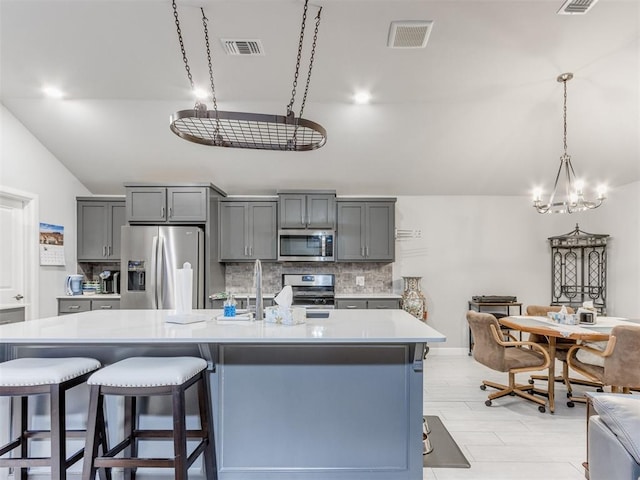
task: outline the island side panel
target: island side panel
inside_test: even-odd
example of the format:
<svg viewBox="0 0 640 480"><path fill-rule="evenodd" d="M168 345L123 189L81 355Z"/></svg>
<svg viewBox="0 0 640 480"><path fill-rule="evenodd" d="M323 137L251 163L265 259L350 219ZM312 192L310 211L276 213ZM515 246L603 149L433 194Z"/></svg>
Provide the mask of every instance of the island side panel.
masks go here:
<svg viewBox="0 0 640 480"><path fill-rule="evenodd" d="M395 344L373 345L282 345L219 345L216 371L212 376L220 480L283 480L302 479L403 480L422 479L421 421L422 415L422 368L414 363L414 345Z"/></svg>

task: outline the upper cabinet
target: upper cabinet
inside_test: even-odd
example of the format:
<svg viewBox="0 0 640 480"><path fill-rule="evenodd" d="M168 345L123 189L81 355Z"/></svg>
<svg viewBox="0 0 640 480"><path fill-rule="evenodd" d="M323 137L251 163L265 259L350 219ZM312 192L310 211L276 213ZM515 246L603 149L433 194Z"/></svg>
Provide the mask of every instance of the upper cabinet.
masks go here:
<svg viewBox="0 0 640 480"><path fill-rule="evenodd" d="M358 199L349 198L337 201L337 261L349 262L356 261L377 261L390 262L395 260L395 198L380 198Z"/></svg>
<svg viewBox="0 0 640 480"><path fill-rule="evenodd" d="M306 193L302 192L289 193L279 192L278 209L280 229L335 229L335 213L336 197L335 192L323 192L310 192Z"/></svg>
<svg viewBox="0 0 640 480"><path fill-rule="evenodd" d="M127 221L131 223L207 223L210 187L205 186L143 186L126 184Z"/></svg>
<svg viewBox="0 0 640 480"><path fill-rule="evenodd" d="M233 262L252 261L257 259L264 260L277 260L277 201L254 201L224 200L219 203L219 260L225 262Z"/></svg>
<svg viewBox="0 0 640 480"><path fill-rule="evenodd" d="M120 234L121 228L125 223L125 200L108 197L77 197L77 261L120 261Z"/></svg>

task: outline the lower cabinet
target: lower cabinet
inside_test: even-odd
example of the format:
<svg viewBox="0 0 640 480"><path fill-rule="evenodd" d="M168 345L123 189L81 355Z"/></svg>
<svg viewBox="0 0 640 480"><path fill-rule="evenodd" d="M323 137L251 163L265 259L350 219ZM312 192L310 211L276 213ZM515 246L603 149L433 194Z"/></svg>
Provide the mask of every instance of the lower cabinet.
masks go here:
<svg viewBox="0 0 640 480"><path fill-rule="evenodd" d="M72 298L58 299L58 315L62 315L67 314L83 312L93 310L115 310L120 308L120 299L97 299L74 297L70 297Z"/></svg>
<svg viewBox="0 0 640 480"><path fill-rule="evenodd" d="M13 308L9 308L0 310L0 325L4 324L21 322L25 320L25 307L23 306Z"/></svg>
<svg viewBox="0 0 640 480"><path fill-rule="evenodd" d="M356 299L336 299L336 308L339 309L400 309L400 299L362 298L358 298Z"/></svg>

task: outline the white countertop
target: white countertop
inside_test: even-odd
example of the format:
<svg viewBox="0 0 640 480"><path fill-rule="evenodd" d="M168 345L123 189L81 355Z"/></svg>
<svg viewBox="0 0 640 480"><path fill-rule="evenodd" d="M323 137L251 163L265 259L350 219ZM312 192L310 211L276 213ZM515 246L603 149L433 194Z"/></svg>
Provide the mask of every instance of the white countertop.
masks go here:
<svg viewBox="0 0 640 480"><path fill-rule="evenodd" d="M88 300L92 299L99 300L113 300L120 299L120 294L91 294L87 295L62 295L55 297L58 299L62 299L77 300L75 299L84 300Z"/></svg>
<svg viewBox="0 0 640 480"><path fill-rule="evenodd" d="M0 310L20 309L24 309L26 306L26 304L23 304L14 303L10 304L0 304Z"/></svg>
<svg viewBox="0 0 640 480"><path fill-rule="evenodd" d="M185 325L168 323L164 320L173 310L96 310L74 314L47 318L0 326L0 343L55 343L59 344L116 343L306 343L310 344L337 343L388 344L434 342L445 342L447 337L402 310L331 310L329 318L319 318L307 319L305 324L290 326L248 321L220 322L214 318L222 314L222 310L194 310L194 313L207 315L209 320Z"/></svg>

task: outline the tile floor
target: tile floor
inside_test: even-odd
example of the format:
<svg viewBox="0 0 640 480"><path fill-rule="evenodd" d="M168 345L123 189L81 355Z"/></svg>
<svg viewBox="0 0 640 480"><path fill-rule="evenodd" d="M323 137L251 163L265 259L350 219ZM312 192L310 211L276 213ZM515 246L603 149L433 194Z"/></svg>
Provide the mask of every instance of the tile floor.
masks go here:
<svg viewBox="0 0 640 480"><path fill-rule="evenodd" d="M584 480L584 470L581 464L586 460L586 405L578 404L573 408L566 407L566 388L556 382L556 410L554 414L539 412L536 404L516 397L507 396L494 401L490 408L484 404L490 388L483 392L479 387L483 379L491 380L501 383L507 383L507 374L493 371L476 362L467 355L446 356L435 353L428 356L425 364L424 397L424 414L439 416L460 447L471 464L471 469L453 468L425 468L423 478L431 480L530 480L535 479L556 480ZM525 383L529 377L526 373L517 376L517 382ZM573 390L580 392L587 391L588 387L577 386ZM558 363L556 372L562 368Z"/></svg>

